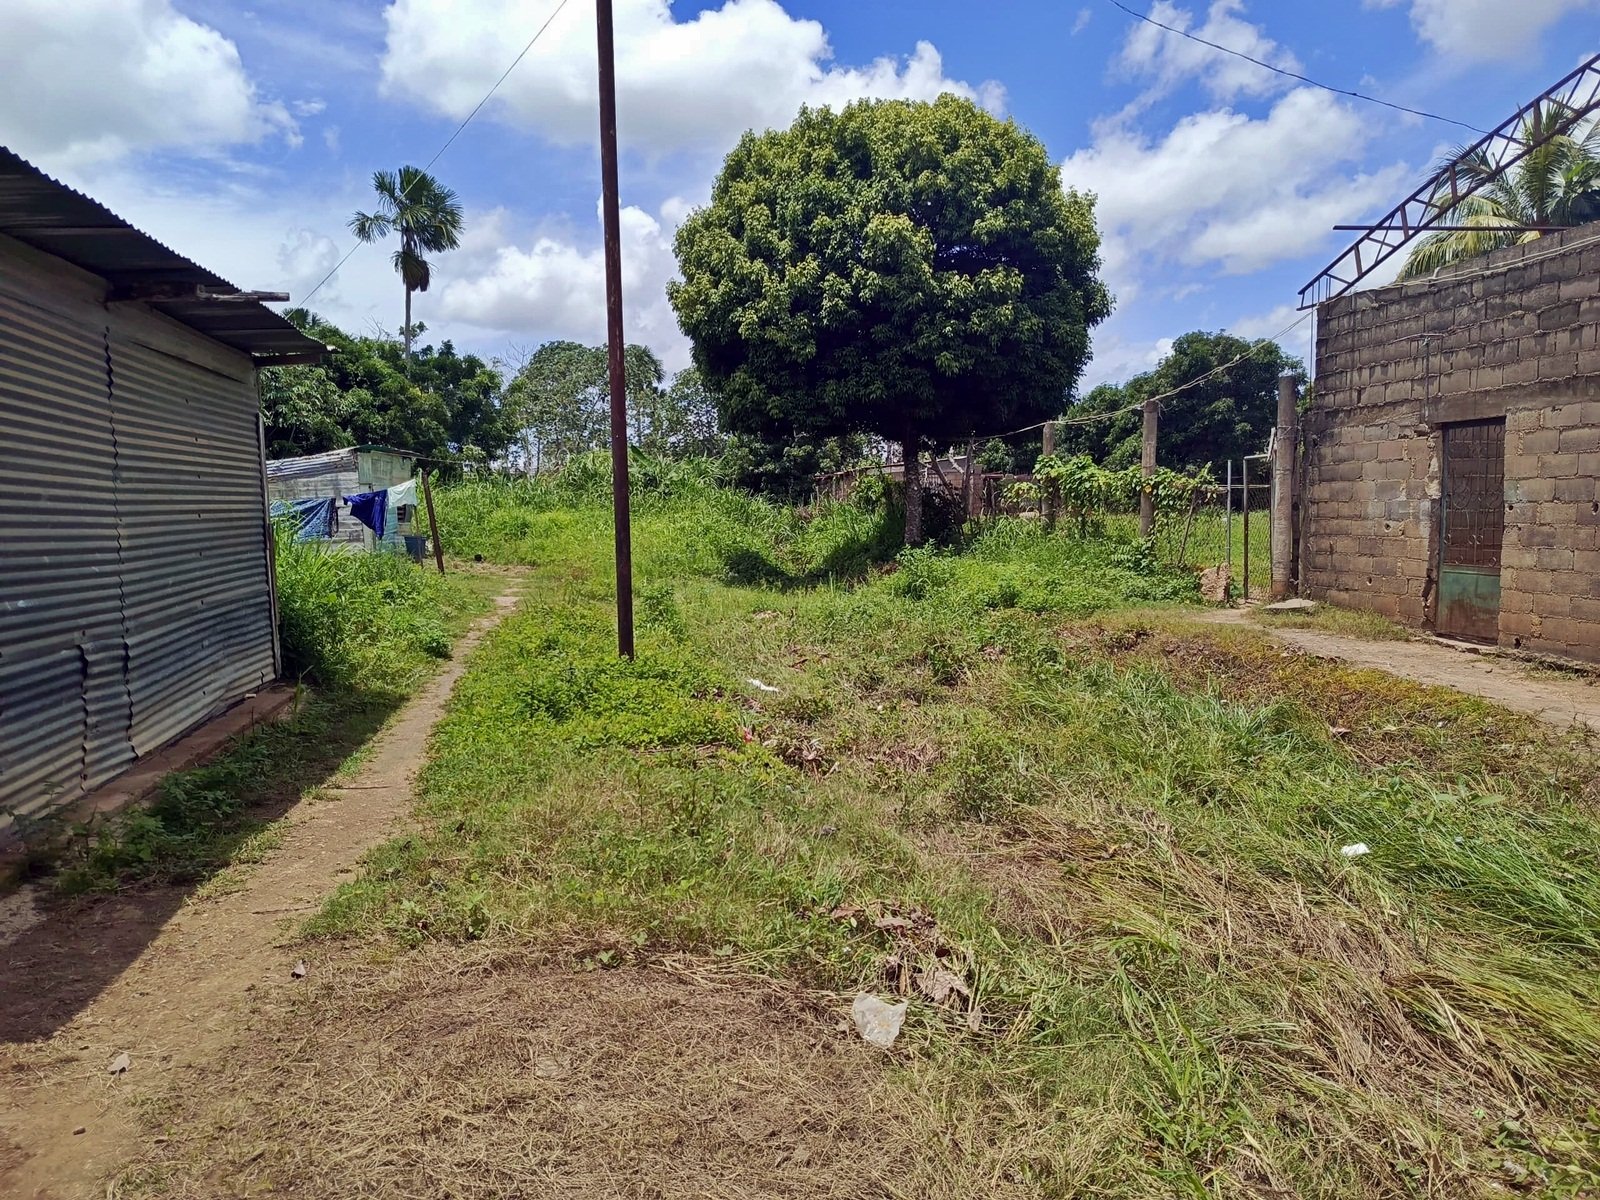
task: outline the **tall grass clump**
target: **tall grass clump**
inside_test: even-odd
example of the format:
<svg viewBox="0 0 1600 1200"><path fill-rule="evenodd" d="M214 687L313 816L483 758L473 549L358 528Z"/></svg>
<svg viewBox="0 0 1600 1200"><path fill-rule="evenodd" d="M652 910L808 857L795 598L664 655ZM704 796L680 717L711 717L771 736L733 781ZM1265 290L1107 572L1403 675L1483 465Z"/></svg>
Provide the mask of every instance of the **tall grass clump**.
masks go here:
<svg viewBox="0 0 1600 1200"><path fill-rule="evenodd" d="M879 487L867 487L851 500L825 503L812 510L794 509L730 488L716 459L666 460L634 452L630 459L636 569L639 579L694 576L741 584L791 586L808 582L855 579L893 556L901 540L903 517ZM457 555L532 566L556 562L599 568L609 553L611 499L609 455L599 452L576 457L559 470L529 478L489 477L466 481L439 494L439 515L444 543Z"/></svg>
<svg viewBox="0 0 1600 1200"><path fill-rule="evenodd" d="M404 690L427 661L449 655L451 619L467 608L469 595L459 584L416 566L402 555L384 552L362 553L317 542L295 540L291 529L278 529L275 539L280 631L285 675L334 689Z"/></svg>

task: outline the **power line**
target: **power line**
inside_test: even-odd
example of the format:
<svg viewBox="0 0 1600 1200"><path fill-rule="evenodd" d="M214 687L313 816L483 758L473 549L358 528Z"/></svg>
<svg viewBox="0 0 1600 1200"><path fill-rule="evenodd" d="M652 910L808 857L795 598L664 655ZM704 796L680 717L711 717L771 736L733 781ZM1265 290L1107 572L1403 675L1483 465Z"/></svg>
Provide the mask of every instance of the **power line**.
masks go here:
<svg viewBox="0 0 1600 1200"><path fill-rule="evenodd" d="M1267 347L1276 345L1279 341L1314 315L1314 310L1310 310L1272 336L1259 339L1238 356L1177 387L1118 409L1075 417L1056 418L1005 432L975 436L968 440L974 443L1009 437L1039 429L1048 424L1063 426L1088 425L1140 410L1147 402L1159 403L1192 388L1241 363Z"/></svg>
<svg viewBox="0 0 1600 1200"><path fill-rule="evenodd" d="M559 0L558 4L511 63L480 100L454 130L421 170L425 175L449 148L525 57L554 20L566 6L569 0ZM332 268L298 303L303 306L323 287L364 243L358 240L339 260ZM421 176L419 174L400 194L402 201Z"/></svg>
<svg viewBox="0 0 1600 1200"><path fill-rule="evenodd" d="M1360 100L1412 115L1450 124L1481 134L1487 135L1488 131L1461 120L1391 102L1353 90L1335 87L1290 70L1272 64L1238 50L1211 41L1181 28L1161 22L1150 16L1130 8L1119 0L1106 1L1131 17L1213 49L1242 59L1267 70L1332 93Z"/></svg>

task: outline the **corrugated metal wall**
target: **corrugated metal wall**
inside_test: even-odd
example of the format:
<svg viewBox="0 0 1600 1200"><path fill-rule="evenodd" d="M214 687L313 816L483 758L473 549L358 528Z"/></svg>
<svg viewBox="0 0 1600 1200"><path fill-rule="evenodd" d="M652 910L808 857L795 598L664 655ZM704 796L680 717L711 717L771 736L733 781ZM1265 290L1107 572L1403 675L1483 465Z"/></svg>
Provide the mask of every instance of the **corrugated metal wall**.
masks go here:
<svg viewBox="0 0 1600 1200"><path fill-rule="evenodd" d="M276 674L254 383L226 376L82 321L0 293L0 831L17 818L33 818L104 782L144 754L271 679Z"/></svg>
<svg viewBox="0 0 1600 1200"><path fill-rule="evenodd" d="M106 334L0 295L0 823L6 810L36 816L55 797L70 797L131 762L129 693L125 682L119 535L114 480L116 455L109 394Z"/></svg>
<svg viewBox="0 0 1600 1200"><path fill-rule="evenodd" d="M120 337L111 344L113 408L117 435L120 516L123 530L123 574L134 753L142 756L273 675L270 602L264 574L262 481L257 438L257 407L253 384L234 380Z"/></svg>

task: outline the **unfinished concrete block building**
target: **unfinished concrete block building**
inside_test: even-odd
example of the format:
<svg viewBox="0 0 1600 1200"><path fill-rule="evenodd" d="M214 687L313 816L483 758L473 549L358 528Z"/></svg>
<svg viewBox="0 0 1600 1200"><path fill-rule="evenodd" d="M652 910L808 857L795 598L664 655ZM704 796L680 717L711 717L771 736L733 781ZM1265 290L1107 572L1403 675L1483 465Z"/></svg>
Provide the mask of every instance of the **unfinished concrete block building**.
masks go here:
<svg viewBox="0 0 1600 1200"><path fill-rule="evenodd" d="M1600 226L1588 224L1463 263L1444 276L1342 295L1318 306L1315 396L1304 419L1305 471L1300 534L1300 581L1303 594L1378 612L1404 623L1529 651L1600 662Z"/></svg>

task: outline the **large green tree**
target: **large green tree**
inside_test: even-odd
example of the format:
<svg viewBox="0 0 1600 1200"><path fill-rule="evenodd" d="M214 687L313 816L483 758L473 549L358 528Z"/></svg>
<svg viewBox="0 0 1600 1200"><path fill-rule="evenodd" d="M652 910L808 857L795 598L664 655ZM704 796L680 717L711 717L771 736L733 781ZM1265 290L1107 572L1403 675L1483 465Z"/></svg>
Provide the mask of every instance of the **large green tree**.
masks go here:
<svg viewBox="0 0 1600 1200"><path fill-rule="evenodd" d="M682 279L668 293L702 376L716 394L723 428L770 442L870 433L902 444L907 462L918 463L923 448L1042 419L1056 414L1088 357L1089 330L1110 312L1111 298L1095 274L1099 263L1092 197L1065 190L1041 142L1013 123L1000 121L968 101L947 94L934 102L862 101L839 110L805 108L788 130L745 135L726 159L708 205L686 219L675 239ZM920 473L907 470L907 541L920 541Z"/></svg>
<svg viewBox="0 0 1600 1200"><path fill-rule="evenodd" d="M402 337L405 359L410 359L415 330L412 320L412 293L428 291L431 281L432 263L423 255L457 249L463 229L463 212L456 193L419 168L404 165L398 172L376 171L372 181L379 202L373 213L357 212L350 220L350 229L362 243L377 242L393 232L399 236L399 245L392 255L392 264L404 283L405 301Z"/></svg>
<svg viewBox="0 0 1600 1200"><path fill-rule="evenodd" d="M645 452L664 457L680 458L698 455L715 455L723 450L727 441L720 428L715 400L694 367L675 373L670 383L642 397L640 405L629 413L633 444Z"/></svg>
<svg viewBox="0 0 1600 1200"><path fill-rule="evenodd" d="M1413 278L1505 246L1536 240L1542 234L1537 227L1570 226L1600 220L1600 117L1572 123L1572 109L1551 100L1523 120L1520 136L1525 143L1543 139L1540 145L1507 171L1499 172L1483 152L1469 154L1460 146L1440 160L1440 168L1455 162L1457 182L1480 184L1480 190L1449 208L1450 188L1447 180L1432 199L1445 212L1445 221L1465 228L1434 233L1421 238L1406 260L1399 278ZM1566 133L1555 132L1571 124Z"/></svg>
<svg viewBox="0 0 1600 1200"><path fill-rule="evenodd" d="M334 351L321 365L268 368L261 373L261 394L269 457L287 457L360 444L385 444L439 459L487 459L503 454L511 435L501 410L502 381L498 372L475 356L458 354L450 342L417 348L407 363L402 347L392 339L353 336L303 310L290 310L289 318Z"/></svg>
<svg viewBox="0 0 1600 1200"><path fill-rule="evenodd" d="M1135 407L1150 397L1185 389L1160 401L1158 464L1186 470L1210 464L1220 473L1224 461L1263 451L1276 417L1278 378L1286 370L1303 377L1303 366L1274 342L1250 342L1228 334L1197 331L1181 335L1157 367L1121 385L1099 385L1068 410L1066 418L1074 422L1102 413L1117 415L1062 426L1057 446L1065 453L1088 453L1098 461L1117 468L1140 462L1142 441L1142 413Z"/></svg>
<svg viewBox="0 0 1600 1200"><path fill-rule="evenodd" d="M572 456L609 445L609 382L607 349L603 346L587 346L573 341L554 341L541 345L516 370L506 392L506 414L514 427L525 470L531 474L545 468L562 466ZM648 429L640 423L644 415L656 411L665 371L656 355L643 345L627 345L624 356L631 440L637 441Z"/></svg>

